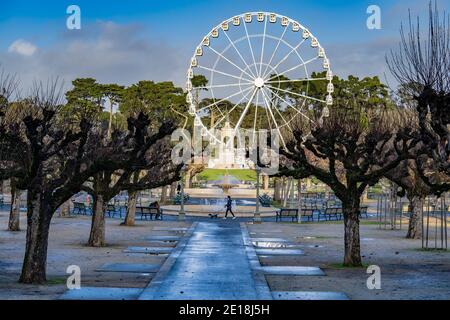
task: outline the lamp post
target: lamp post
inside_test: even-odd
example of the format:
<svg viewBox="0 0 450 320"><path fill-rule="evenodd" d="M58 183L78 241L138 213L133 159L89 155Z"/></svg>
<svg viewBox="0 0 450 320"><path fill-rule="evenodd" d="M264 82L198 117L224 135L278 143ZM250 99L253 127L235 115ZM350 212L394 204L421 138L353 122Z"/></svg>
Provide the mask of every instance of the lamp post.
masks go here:
<svg viewBox="0 0 450 320"><path fill-rule="evenodd" d="M298 197L297 201L298 219L298 223L301 223L302 217L302 205L301 201L302 181L301 179L298 179Z"/></svg>
<svg viewBox="0 0 450 320"><path fill-rule="evenodd" d="M256 170L256 208L255 210L253 222L256 223L261 223L260 207L259 202L259 190L260 186L259 185L259 181L261 169L257 167Z"/></svg>
<svg viewBox="0 0 450 320"><path fill-rule="evenodd" d="M180 197L181 195L180 202L180 210L178 216L178 220L180 221L184 221L185 219L184 200L184 174L186 169L186 165L184 165L181 170L182 174L181 173L180 190Z"/></svg>

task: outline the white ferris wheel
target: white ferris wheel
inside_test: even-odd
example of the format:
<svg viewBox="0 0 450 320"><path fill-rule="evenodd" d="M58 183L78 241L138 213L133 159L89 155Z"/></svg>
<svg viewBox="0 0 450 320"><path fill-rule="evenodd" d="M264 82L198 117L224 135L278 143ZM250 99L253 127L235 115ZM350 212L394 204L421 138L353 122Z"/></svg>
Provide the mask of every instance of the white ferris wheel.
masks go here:
<svg viewBox="0 0 450 320"><path fill-rule="evenodd" d="M213 28L202 40L196 48L188 70L186 87L189 112L202 127L202 134L209 136L211 142L220 143L213 130L222 128L226 123L231 125L236 131L240 129L249 129L257 132L262 129L276 130L280 133L281 141L284 145L282 132L287 129L292 130L291 124L298 116L313 124L330 114L328 108L333 102L332 94L334 90L332 82L333 74L325 51L311 31L295 20L275 13L261 12L251 12L229 18Z"/></svg>

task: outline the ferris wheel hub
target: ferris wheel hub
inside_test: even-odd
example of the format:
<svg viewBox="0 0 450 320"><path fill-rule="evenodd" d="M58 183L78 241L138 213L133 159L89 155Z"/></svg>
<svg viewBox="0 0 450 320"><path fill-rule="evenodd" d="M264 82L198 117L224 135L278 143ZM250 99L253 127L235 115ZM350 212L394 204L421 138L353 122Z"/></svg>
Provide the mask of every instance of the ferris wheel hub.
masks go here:
<svg viewBox="0 0 450 320"><path fill-rule="evenodd" d="M259 77L257 77L254 81L254 85L258 88L262 88L265 84L265 82L263 78Z"/></svg>

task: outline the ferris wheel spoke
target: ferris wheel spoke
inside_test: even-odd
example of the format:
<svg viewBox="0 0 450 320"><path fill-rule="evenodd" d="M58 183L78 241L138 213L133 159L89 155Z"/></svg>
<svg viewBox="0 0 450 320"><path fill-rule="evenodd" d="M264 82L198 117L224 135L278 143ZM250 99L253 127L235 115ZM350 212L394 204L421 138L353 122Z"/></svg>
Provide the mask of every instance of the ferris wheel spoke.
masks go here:
<svg viewBox="0 0 450 320"><path fill-rule="evenodd" d="M215 85L203 86L197 87L193 87L193 89L205 90L210 89L219 88L223 88L239 86L243 86L254 85L251 83L230 83L232 84Z"/></svg>
<svg viewBox="0 0 450 320"><path fill-rule="evenodd" d="M295 51L296 52L299 47L305 42L304 38L301 42L294 47L273 67L273 70L276 70L284 61L288 59L291 54ZM267 72L264 76L264 78L268 76Z"/></svg>
<svg viewBox="0 0 450 320"><path fill-rule="evenodd" d="M264 54L265 41L266 37L267 21L268 20L266 16L266 19L264 19L264 29L263 34L262 45L260 59L260 63L258 76L261 77L262 67L263 60Z"/></svg>
<svg viewBox="0 0 450 320"><path fill-rule="evenodd" d="M251 96L238 121L235 127L235 132L237 131L241 124L252 102L254 98L256 93L258 90L258 88L255 88L253 91Z"/></svg>
<svg viewBox="0 0 450 320"><path fill-rule="evenodd" d="M216 101L210 104L199 109L197 112L198 113L213 106L217 105L217 104L225 101L233 97L248 91L254 87L249 87L249 88L241 90L218 101ZM244 95L243 100L245 97Z"/></svg>
<svg viewBox="0 0 450 320"><path fill-rule="evenodd" d="M247 97L245 96L243 96L233 107L230 111L227 112L228 115L232 113L237 106ZM227 115L222 115L222 118L217 122L216 122L212 128L212 130L216 128L218 124L219 124L225 119Z"/></svg>
<svg viewBox="0 0 450 320"><path fill-rule="evenodd" d="M262 95L266 105L266 107L272 119L277 131L278 131L279 135L284 147L285 147L285 143L280 129L273 113L270 106L270 101L268 101L263 91Z"/></svg>
<svg viewBox="0 0 450 320"><path fill-rule="evenodd" d="M256 60L254 55L253 48L251 44L250 37L248 33L247 27L245 21L243 23L246 35L246 36L250 50L253 60L256 73L257 75L258 73L258 72L256 64Z"/></svg>
<svg viewBox="0 0 450 320"><path fill-rule="evenodd" d="M292 128L290 126L288 120L287 122L285 118L276 106L272 106L272 107L278 114L283 121L286 126L292 131ZM263 90L263 94L265 94L269 100L270 101L268 94Z"/></svg>
<svg viewBox="0 0 450 320"><path fill-rule="evenodd" d="M246 68L247 69L248 69L250 73L251 73L254 78L256 78L256 76L251 69L248 64L243 57L241 53L237 48L234 43L225 31L224 33L232 46L235 50L238 55L244 64Z"/></svg>
<svg viewBox="0 0 450 320"><path fill-rule="evenodd" d="M266 84L271 84L284 83L297 82L314 81L320 81L327 80L327 78L326 77L323 77L319 78L305 78L289 80L279 80L265 81Z"/></svg>
<svg viewBox="0 0 450 320"><path fill-rule="evenodd" d="M226 61L235 67L243 73L244 73L250 77L251 79L253 76L253 75L247 72L243 69L237 65L233 62L231 61L222 54L213 48L211 47L208 48L211 50L224 60Z"/></svg>
<svg viewBox="0 0 450 320"><path fill-rule="evenodd" d="M265 69L263 73L265 76L267 71L267 70L269 66L272 62L278 49L278 48L280 45L285 34L288 29L290 22L289 23L285 28L281 36L278 40L277 44Z"/></svg>
<svg viewBox="0 0 450 320"><path fill-rule="evenodd" d="M280 91L290 94L294 95L307 99L323 103L324 103L327 101L319 99L305 95L290 91L284 89L278 88L268 85L266 86L270 88L273 90Z"/></svg>
<svg viewBox="0 0 450 320"><path fill-rule="evenodd" d="M315 56L317 57L311 58L311 59L304 62L289 69L284 71L269 79L267 80L271 80L277 77L279 77L291 71L295 70L312 62L318 59L319 57L320 56Z"/></svg>
<svg viewBox="0 0 450 320"><path fill-rule="evenodd" d="M227 76L232 77L239 80L244 80L248 82L252 82L252 80L245 78L234 75L221 71L211 68L205 67L200 65L196 66L201 69L207 70L208 71L213 72Z"/></svg>
<svg viewBox="0 0 450 320"><path fill-rule="evenodd" d="M291 103L286 100L281 96L277 94L275 90L271 90L272 93L285 103L290 107L295 110L298 114L300 114L304 117L311 122L313 122L313 120L311 119L300 110L293 106L292 103Z"/></svg>
<svg viewBox="0 0 450 320"><path fill-rule="evenodd" d="M256 98L255 113L253 129L252 136L252 146L255 146L255 138L256 126L258 110L259 98L259 89L256 94Z"/></svg>

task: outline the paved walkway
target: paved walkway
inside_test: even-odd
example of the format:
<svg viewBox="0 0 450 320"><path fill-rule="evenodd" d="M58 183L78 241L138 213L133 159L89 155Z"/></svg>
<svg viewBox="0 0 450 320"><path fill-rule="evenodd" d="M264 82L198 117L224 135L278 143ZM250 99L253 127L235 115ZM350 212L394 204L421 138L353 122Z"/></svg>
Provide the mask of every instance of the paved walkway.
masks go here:
<svg viewBox="0 0 450 320"><path fill-rule="evenodd" d="M249 246L245 246L244 241L245 235L238 222L228 221L215 223L199 222L196 226L191 235L181 247L177 255L172 262L168 261L169 266L162 270L159 276L160 280L152 281L140 297L140 299L188 299L211 300L261 299L268 297L261 293L261 283L257 283L259 278L251 267L248 254Z"/></svg>

